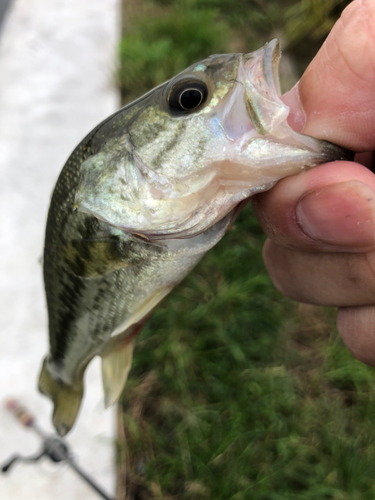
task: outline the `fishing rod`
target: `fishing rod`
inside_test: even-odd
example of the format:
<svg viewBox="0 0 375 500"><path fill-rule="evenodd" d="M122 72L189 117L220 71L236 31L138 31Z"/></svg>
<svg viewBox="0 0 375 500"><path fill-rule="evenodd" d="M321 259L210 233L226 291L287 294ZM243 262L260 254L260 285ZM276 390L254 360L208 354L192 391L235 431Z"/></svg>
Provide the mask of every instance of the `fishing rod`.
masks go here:
<svg viewBox="0 0 375 500"><path fill-rule="evenodd" d="M32 429L42 440L42 449L34 455L26 456L15 454L8 459L1 467L1 472L6 473L17 462L24 462L35 463L43 457L48 457L51 461L56 463L61 462L67 463L81 478L105 500L116 500L108 495L89 477L87 473L82 470L74 460L73 456L66 442L62 439L55 435L48 435L41 430L37 424L34 416L26 409L18 403L15 399L11 398L4 403L6 407L17 419L24 427Z"/></svg>

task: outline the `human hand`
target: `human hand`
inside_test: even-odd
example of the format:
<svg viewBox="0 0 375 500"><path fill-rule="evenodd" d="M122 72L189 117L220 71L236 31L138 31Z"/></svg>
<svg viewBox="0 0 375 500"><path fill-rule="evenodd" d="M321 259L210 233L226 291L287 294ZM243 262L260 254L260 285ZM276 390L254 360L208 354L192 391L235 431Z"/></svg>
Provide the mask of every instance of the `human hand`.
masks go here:
<svg viewBox="0 0 375 500"><path fill-rule="evenodd" d="M364 153L355 157L360 163L341 161L328 163L298 175L281 180L272 190L255 196L253 202L255 212L268 238L264 248L264 258L269 273L277 288L289 297L299 301L322 305L339 307L337 321L339 333L355 357L368 364L375 365L375 175L366 167L375 168L375 9L374 0L355 0L345 10L316 57L312 62L299 82L283 99L291 108L289 123L294 129L315 137L333 142L353 151Z"/></svg>

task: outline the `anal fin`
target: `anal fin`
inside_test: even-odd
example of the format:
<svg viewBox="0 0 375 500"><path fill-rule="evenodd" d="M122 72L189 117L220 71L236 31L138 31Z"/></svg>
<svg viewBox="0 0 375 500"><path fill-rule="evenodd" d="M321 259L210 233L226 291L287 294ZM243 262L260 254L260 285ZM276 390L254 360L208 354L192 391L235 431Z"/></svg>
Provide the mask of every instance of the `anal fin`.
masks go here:
<svg viewBox="0 0 375 500"><path fill-rule="evenodd" d="M54 378L50 372L47 365L47 360L45 358L39 378L38 387L40 392L48 396L52 401L54 405L53 418L53 423L60 436L63 436L69 432L75 421L80 407L83 394L83 381L70 385Z"/></svg>
<svg viewBox="0 0 375 500"><path fill-rule="evenodd" d="M102 354L102 378L105 402L105 407L107 408L116 402L119 398L128 377L129 372L131 368L135 338L129 338L122 339L116 338L117 342L112 342L111 350L106 349L106 352Z"/></svg>
<svg viewBox="0 0 375 500"><path fill-rule="evenodd" d="M136 337L153 310L162 299L171 291L172 287L166 287L158 290L152 295L122 324L112 334L112 336L101 355L102 359L102 378L105 397L105 407L110 406L116 402L120 396L127 379L131 366L133 351Z"/></svg>
<svg viewBox="0 0 375 500"><path fill-rule="evenodd" d="M105 349L101 354L102 360L102 378L106 408L117 402L125 385L131 366L136 336L142 329L148 317L147 315L140 321L133 324L123 332L110 339Z"/></svg>

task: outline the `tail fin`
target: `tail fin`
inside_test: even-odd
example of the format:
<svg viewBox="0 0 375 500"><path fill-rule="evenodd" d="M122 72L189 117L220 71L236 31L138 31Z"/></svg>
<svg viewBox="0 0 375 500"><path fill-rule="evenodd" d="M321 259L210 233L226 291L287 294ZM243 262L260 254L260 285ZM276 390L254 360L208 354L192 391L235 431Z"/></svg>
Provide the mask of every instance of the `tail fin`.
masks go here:
<svg viewBox="0 0 375 500"><path fill-rule="evenodd" d="M75 422L80 406L83 395L83 380L73 385L68 385L61 381L57 380L53 377L48 369L47 363L47 359L45 359L40 373L38 387L40 392L51 399L54 405L53 418L53 423L59 435L63 436L69 432Z"/></svg>

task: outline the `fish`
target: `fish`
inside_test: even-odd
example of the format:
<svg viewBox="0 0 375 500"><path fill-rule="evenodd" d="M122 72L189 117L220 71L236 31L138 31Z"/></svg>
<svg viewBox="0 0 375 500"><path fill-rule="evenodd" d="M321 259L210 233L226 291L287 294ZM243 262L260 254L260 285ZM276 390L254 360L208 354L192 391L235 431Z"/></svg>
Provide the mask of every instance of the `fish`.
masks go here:
<svg viewBox="0 0 375 500"><path fill-rule="evenodd" d="M293 131L287 123L289 108L280 100L279 65L281 54L279 42L275 39L253 53L213 55L193 65L107 118L89 133L71 154L59 176L51 200L47 221L43 262L45 288L49 322L49 352L44 360L39 378L39 390L51 399L54 405L52 421L57 431L62 437L72 428L79 412L84 391L83 376L88 365L95 356L102 357L102 376L106 407L115 403L121 394L130 370L136 336L156 306L193 268L207 251L222 238L239 212L252 195L270 189L281 179L329 161L352 158L352 154L340 147Z"/></svg>

